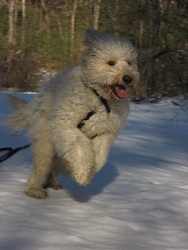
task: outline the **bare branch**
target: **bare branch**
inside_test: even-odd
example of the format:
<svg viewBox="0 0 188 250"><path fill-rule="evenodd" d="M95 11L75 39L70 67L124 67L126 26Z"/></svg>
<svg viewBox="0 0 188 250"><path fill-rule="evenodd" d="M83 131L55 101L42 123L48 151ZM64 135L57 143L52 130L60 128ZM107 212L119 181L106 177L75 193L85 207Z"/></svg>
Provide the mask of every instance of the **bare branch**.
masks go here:
<svg viewBox="0 0 188 250"><path fill-rule="evenodd" d="M165 48L167 49L164 49L160 51L156 54L152 56L152 61L154 61L160 57L161 56L172 51L171 50L170 48Z"/></svg>

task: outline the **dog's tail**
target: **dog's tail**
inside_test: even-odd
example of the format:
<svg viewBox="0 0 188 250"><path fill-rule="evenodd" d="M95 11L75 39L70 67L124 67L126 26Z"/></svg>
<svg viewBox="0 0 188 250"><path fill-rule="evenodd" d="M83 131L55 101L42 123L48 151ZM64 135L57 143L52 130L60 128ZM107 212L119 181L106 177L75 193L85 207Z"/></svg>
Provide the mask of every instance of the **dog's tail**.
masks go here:
<svg viewBox="0 0 188 250"><path fill-rule="evenodd" d="M16 111L20 109L26 105L27 103L26 101L20 98L10 95L8 95L9 101L10 106L12 107L14 111Z"/></svg>
<svg viewBox="0 0 188 250"><path fill-rule="evenodd" d="M6 117L4 124L6 124L9 129L16 131L22 130L28 127L30 122L30 114L28 104L26 101L20 98L10 95L9 96L9 102L14 111L15 112L11 114Z"/></svg>

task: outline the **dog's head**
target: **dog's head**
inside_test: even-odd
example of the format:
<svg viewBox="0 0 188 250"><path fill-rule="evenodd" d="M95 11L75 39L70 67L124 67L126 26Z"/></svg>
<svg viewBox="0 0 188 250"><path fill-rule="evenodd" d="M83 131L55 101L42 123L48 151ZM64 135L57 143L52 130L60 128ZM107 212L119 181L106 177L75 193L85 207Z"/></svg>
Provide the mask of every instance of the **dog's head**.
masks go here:
<svg viewBox="0 0 188 250"><path fill-rule="evenodd" d="M123 99L127 97L127 92L129 88L133 88L137 85L139 78L139 74L137 66L137 54L134 48L131 43L123 39L114 37L110 35L92 29L88 29L86 32L84 41L85 49L83 53L81 64L82 70L87 83L97 90L99 94L108 100L118 100Z"/></svg>

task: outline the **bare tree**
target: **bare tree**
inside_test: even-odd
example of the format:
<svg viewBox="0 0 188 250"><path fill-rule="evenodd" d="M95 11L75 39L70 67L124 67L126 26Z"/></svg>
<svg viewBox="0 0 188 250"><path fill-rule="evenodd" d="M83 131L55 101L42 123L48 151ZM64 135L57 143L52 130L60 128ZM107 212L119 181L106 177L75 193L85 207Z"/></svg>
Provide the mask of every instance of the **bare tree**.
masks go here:
<svg viewBox="0 0 188 250"><path fill-rule="evenodd" d="M22 0L22 17L25 21L26 13L26 5L25 0Z"/></svg>
<svg viewBox="0 0 188 250"><path fill-rule="evenodd" d="M14 20L15 4L15 0L10 0L9 5L9 28L8 37L8 41L11 45L12 44L15 42L14 29Z"/></svg>
<svg viewBox="0 0 188 250"><path fill-rule="evenodd" d="M77 5L78 1L76 0L74 0L73 4L73 8L71 18L71 63L73 63L73 54L74 40L75 24L75 19L76 15Z"/></svg>
<svg viewBox="0 0 188 250"><path fill-rule="evenodd" d="M24 43L25 37L25 25L26 11L26 5L25 0L22 0L22 40Z"/></svg>
<svg viewBox="0 0 188 250"><path fill-rule="evenodd" d="M99 17L100 9L101 0L94 0L94 4L93 17L93 28L97 30L98 30Z"/></svg>

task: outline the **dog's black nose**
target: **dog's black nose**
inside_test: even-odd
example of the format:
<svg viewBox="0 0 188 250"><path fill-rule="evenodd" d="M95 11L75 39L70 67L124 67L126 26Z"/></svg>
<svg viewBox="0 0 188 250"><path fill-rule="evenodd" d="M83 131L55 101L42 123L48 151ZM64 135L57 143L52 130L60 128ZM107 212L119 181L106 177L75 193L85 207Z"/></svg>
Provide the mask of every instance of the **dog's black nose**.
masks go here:
<svg viewBox="0 0 188 250"><path fill-rule="evenodd" d="M124 75L122 79L124 83L128 85L131 84L131 83L133 79L132 77L128 75Z"/></svg>

